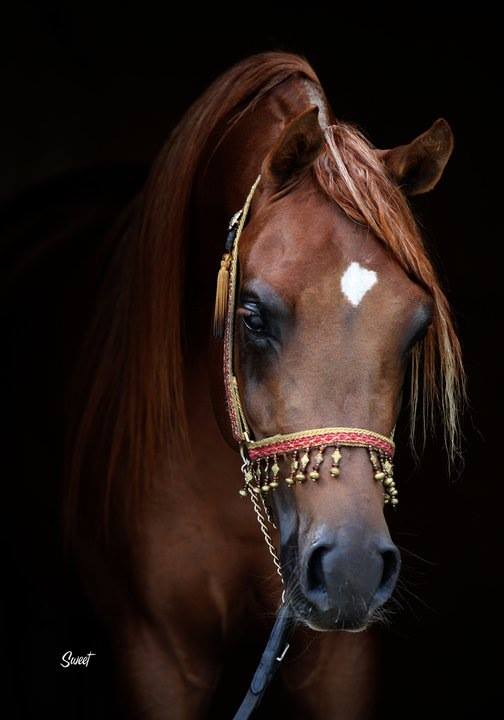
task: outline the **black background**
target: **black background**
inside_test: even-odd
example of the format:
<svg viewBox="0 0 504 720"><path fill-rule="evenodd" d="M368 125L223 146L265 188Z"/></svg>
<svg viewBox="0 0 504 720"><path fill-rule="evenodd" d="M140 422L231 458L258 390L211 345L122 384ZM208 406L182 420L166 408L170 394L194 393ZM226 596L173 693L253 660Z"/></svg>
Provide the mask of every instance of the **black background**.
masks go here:
<svg viewBox="0 0 504 720"><path fill-rule="evenodd" d="M6 664L2 702L13 703L10 718L31 718L46 710L51 718L102 718L113 713L112 662L104 631L79 587L73 568L62 558L58 533L58 489L61 475L64 383L73 362L99 270L97 255L103 233L144 181L148 166L180 115L215 76L246 55L271 48L304 53L317 72L338 117L357 123L378 147L388 147L408 141L442 115L452 124L457 147L439 187L413 204L458 320L469 381L470 409L466 415L465 469L448 479L439 434L431 439L417 471L404 448L399 458L402 507L392 522L394 537L405 552L396 616L384 634L382 718L487 718L499 714L503 697L500 672L502 573L502 468L497 398L500 376L497 360L501 326L497 298L502 275L499 253L502 242L501 198L491 192L500 182L498 93L501 87L496 66L501 42L495 20L480 4L471 15L442 17L440 7L417 4L386 13L359 6L344 12L334 3L277 4L273 7L258 3L160 8L142 3L99 6L79 1L70 3L19 3L1 23L0 175L2 271L1 303L3 348L1 353L2 441L2 654ZM88 668L60 669L61 652L70 648L76 653L97 652Z"/></svg>

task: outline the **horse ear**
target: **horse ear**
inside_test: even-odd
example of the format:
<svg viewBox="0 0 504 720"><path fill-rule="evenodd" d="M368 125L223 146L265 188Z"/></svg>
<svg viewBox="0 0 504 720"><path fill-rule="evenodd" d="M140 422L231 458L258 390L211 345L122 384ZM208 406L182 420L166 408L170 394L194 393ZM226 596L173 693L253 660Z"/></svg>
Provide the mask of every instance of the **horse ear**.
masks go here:
<svg viewBox="0 0 504 720"><path fill-rule="evenodd" d="M291 178L295 174L312 164L320 153L324 142L324 135L318 120L318 114L319 110L317 106L312 106L294 119L286 126L277 142L264 160L261 173L265 179L276 185L280 185Z"/></svg>
<svg viewBox="0 0 504 720"><path fill-rule="evenodd" d="M389 174L396 183L401 186L408 195L418 195L432 190L441 177L453 149L454 141L452 131L446 119L440 118L434 122L431 127L408 144L399 146L395 148L378 151L378 155L387 168Z"/></svg>

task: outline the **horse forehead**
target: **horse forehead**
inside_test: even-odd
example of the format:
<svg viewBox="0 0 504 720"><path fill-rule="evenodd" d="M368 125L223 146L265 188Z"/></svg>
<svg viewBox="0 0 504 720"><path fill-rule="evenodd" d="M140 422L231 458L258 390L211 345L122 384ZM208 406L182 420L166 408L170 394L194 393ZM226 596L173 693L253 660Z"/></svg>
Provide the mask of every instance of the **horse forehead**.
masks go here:
<svg viewBox="0 0 504 720"><path fill-rule="evenodd" d="M357 234L356 226L347 219L336 205L312 196L308 197L301 195L299 197L284 199L263 211L245 241L244 256L247 272L251 275L267 280L266 275L276 278L280 283L283 276L291 282L298 281L308 272L320 272L329 265L335 271L344 261L344 249L345 239Z"/></svg>
<svg viewBox="0 0 504 720"><path fill-rule="evenodd" d="M299 300L305 292L309 295L312 289L317 288L316 300L318 305L333 298L335 293L342 294L351 303L356 306L378 281L382 286L404 284L406 277L391 257L381 242L366 228L348 219L334 203L329 206L323 203L309 212L306 203L300 203L298 207L286 207L264 219L256 233L251 233L247 239L244 257L245 274L250 278L259 279L267 284L288 302Z"/></svg>

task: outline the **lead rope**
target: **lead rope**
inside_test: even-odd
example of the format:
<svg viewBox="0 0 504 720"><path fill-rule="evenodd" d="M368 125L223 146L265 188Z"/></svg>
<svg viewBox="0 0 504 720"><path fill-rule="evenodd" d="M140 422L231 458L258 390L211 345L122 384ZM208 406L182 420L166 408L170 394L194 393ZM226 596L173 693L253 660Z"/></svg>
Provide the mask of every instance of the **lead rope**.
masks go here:
<svg viewBox="0 0 504 720"><path fill-rule="evenodd" d="M257 668L255 672L249 688L239 708L232 720L248 720L261 701L265 692L286 654L289 648L289 637L294 626L294 621L289 607L285 602L285 585L281 570L281 564L267 526L267 521L256 496L251 486L247 483L247 488L256 516L257 521L278 574L283 586L281 606L277 612L275 622ZM244 448L240 446L240 452L243 462L241 469L244 475L247 471L251 463L246 456Z"/></svg>
<svg viewBox="0 0 504 720"><path fill-rule="evenodd" d="M289 647L287 640L291 633L294 626L294 621L290 609L287 604L282 604L277 613L274 625L266 646L247 693L238 710L232 720L248 720L259 704L267 688L275 674Z"/></svg>

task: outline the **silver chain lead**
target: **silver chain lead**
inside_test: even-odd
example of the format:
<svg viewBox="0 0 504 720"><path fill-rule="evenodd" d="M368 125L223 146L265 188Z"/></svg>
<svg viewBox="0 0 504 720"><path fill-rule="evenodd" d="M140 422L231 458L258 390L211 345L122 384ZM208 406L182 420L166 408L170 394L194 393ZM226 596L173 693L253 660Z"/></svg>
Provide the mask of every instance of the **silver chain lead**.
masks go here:
<svg viewBox="0 0 504 720"><path fill-rule="evenodd" d="M281 564L277 554L276 549L272 540L268 529L266 520L264 516L257 498L250 484L247 481L246 487L252 503L260 529L262 533L276 569L276 570L284 586L284 581L281 570ZM244 455L243 448L240 449L243 462L241 469L244 475L250 464L249 460Z"/></svg>

